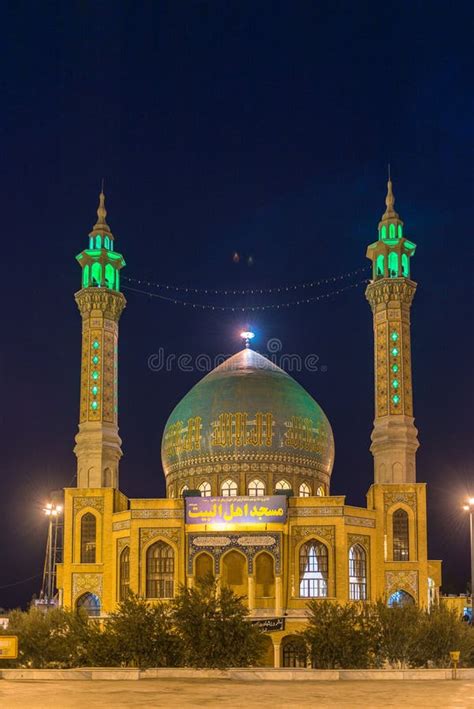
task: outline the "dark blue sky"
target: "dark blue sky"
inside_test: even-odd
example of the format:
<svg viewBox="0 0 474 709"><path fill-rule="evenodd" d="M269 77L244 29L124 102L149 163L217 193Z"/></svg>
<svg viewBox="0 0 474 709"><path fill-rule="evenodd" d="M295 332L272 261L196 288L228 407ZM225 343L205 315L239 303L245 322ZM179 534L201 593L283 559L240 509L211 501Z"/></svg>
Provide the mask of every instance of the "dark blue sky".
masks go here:
<svg viewBox="0 0 474 709"><path fill-rule="evenodd" d="M412 273L419 286L413 309L413 355L416 421L420 431L417 479L429 483L430 556L444 559L445 590L463 591L468 575L468 526L459 506L470 485L474 494L472 415L472 204L473 148L471 48L471 3L419 2L197 2L24 2L3 3L0 15L2 48L0 128L3 262L0 367L1 587L41 572L46 531L41 506L50 489L70 484L76 471L72 449L79 411L80 318L72 296L81 284L75 255L84 248L95 214L100 179L105 176L109 222L127 262L126 276L201 287L242 288L296 283L351 272L366 265L365 249L374 239L384 203L387 162L391 162L397 208L405 222L405 233L418 245ZM362 505L373 474L369 443L373 414L372 320L361 286L324 301L287 310L259 312L249 321L259 334L255 346L264 352L267 338L280 337L285 352L316 353L328 371L295 375L325 409L334 429L337 453L331 492L346 495L349 503ZM161 496L164 490L160 459L161 431L172 408L201 375L197 373L150 372L147 358L163 346L168 354L235 352L240 346L236 333L249 322L248 315L193 310L127 292L128 304L120 325L120 426L125 452L121 467L121 488L131 496ZM0 607L25 603L40 586L39 578L0 591ZM232 263L233 251L253 257L254 265Z"/></svg>

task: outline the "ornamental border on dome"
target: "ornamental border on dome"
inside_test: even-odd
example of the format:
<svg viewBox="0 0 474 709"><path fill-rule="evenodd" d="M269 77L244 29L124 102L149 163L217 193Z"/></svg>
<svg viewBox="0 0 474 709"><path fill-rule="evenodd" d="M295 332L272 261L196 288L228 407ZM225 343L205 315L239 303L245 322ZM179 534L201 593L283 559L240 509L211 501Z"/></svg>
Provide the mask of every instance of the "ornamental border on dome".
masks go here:
<svg viewBox="0 0 474 709"><path fill-rule="evenodd" d="M186 469L189 473L192 466L227 464L231 464L238 465L241 470L244 465L254 464L259 463L259 464L274 465L283 464L295 466L305 465L311 471L316 470L326 475L330 474L328 471L332 469L332 465L326 466L313 459L289 454L269 453L240 453L238 454L232 453L213 456L205 456L195 457L167 465L167 470L164 471L166 477ZM220 472L216 470L213 472Z"/></svg>

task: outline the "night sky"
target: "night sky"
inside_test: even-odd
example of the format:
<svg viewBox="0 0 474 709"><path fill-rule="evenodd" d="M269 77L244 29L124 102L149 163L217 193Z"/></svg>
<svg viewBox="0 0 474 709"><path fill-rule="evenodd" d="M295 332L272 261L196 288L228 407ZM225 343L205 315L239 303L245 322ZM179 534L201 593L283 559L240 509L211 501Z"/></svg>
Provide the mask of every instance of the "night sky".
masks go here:
<svg viewBox="0 0 474 709"><path fill-rule="evenodd" d="M411 272L419 285L412 312L414 403L420 438L417 478L428 483L430 558L444 559L444 591L464 592L469 572L468 522L460 506L469 489L474 494L472 407L473 400L472 237L473 140L471 3L420 2L254 1L36 2L20 0L2 4L0 19L2 46L1 91L2 307L0 361L1 408L0 413L0 607L24 606L41 585L41 576L47 525L41 509L51 489L74 485L75 459L72 451L78 421L81 321L73 296L80 286L80 270L74 256L87 246L87 236L95 220L100 181L104 176L109 223L127 263L124 277L208 289L275 287L349 274L340 285L355 283L368 275L367 245L377 239L376 227L385 207L387 164L391 163L396 203L408 237L418 245ZM238 334L244 325L256 330L255 348L265 353L268 338L280 338L284 353L317 354L323 371L294 374L325 410L333 427L337 449L331 493L347 495L348 504L363 505L373 474L369 440L373 416L372 316L361 285L323 300L286 309L250 313L199 310L124 290L128 303L120 324L120 432L124 441L120 488L131 497L156 497L165 495L159 449L167 415L203 373L150 371L147 360L162 347L167 354L233 353L241 347ZM218 305L259 305L297 300L293 292L270 296L188 296L188 301ZM304 292L310 297L332 292L338 285L330 282Z"/></svg>

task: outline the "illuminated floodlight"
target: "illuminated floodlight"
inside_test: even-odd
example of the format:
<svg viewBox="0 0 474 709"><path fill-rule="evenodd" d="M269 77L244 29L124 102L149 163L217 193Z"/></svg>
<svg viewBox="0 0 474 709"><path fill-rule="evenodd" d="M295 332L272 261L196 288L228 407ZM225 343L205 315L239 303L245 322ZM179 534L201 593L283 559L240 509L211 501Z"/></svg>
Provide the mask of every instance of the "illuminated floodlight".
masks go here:
<svg viewBox="0 0 474 709"><path fill-rule="evenodd" d="M245 347L248 348L249 346L250 340L254 338L256 334L251 331L241 331L240 335L245 341Z"/></svg>
<svg viewBox="0 0 474 709"><path fill-rule="evenodd" d="M472 497L468 499L469 506L470 505L474 505L474 497Z"/></svg>

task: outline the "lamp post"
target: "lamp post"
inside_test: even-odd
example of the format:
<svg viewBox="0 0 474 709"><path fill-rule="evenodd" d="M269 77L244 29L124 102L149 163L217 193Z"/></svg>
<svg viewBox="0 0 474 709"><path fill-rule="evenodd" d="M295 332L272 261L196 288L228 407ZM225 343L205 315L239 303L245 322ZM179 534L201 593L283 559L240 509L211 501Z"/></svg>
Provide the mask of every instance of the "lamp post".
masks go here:
<svg viewBox="0 0 474 709"><path fill-rule="evenodd" d="M48 517L48 532L41 595L41 600L48 605L53 601L56 584L56 565L59 561L58 556L60 549L60 540L61 524L60 519L63 509L62 505L54 502L49 502L43 509L44 514Z"/></svg>
<svg viewBox="0 0 474 709"><path fill-rule="evenodd" d="M464 510L469 512L470 516L470 542L471 564L471 623L474 622L474 555L474 519L473 521L474 513L474 497L470 497L466 502L466 503L463 507Z"/></svg>

